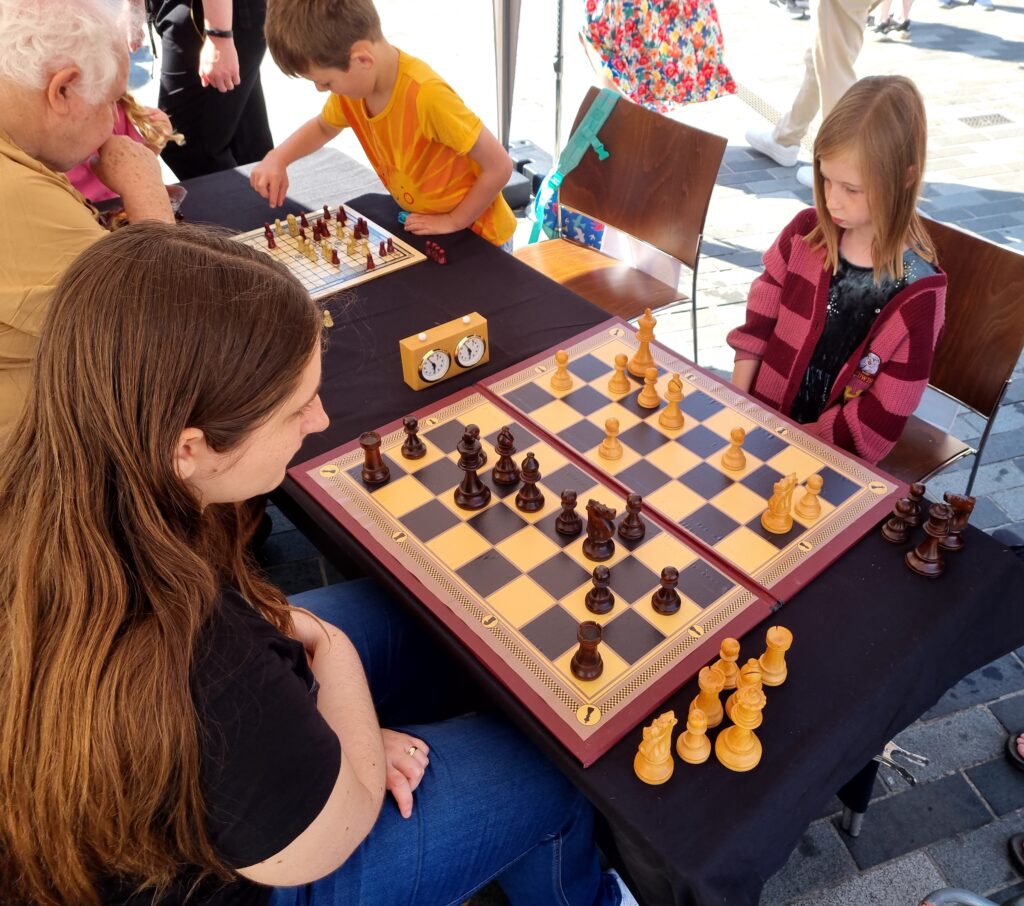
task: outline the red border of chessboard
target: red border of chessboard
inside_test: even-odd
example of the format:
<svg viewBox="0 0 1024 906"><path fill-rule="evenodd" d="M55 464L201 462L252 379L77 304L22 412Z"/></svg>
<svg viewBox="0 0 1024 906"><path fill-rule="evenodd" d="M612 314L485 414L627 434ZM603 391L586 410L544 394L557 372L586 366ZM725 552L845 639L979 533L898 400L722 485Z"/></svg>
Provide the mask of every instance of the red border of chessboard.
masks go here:
<svg viewBox="0 0 1024 906"><path fill-rule="evenodd" d="M769 588L742 573L703 541L660 513L661 517L694 546L703 552L707 560L732 577L738 573L762 593L778 600L780 605L819 575L848 549L858 542L885 517L890 514L895 500L906 493L906 485L857 456L815 437L817 442L833 449L844 458L856 462L879 477L893 484L896 489L890 494L879 496L878 502L850 524L845 531L830 540L802 565L796 567ZM553 356L558 350L567 349L618 326L635 336L636 328L620 318L611 318L592 328L565 340L488 378L479 385L490 399L498 396L491 387ZM505 404L524 424L578 464L586 461L559 438L553 437L533 421L529 415ZM656 340L651 345L716 383L722 383L721 379ZM602 479L623 496L631 491L614 476L601 472ZM802 433L806 433L801 425L780 413L772 411L771 415ZM764 409L766 405L749 394L730 386L730 391ZM644 501L645 511L658 512Z"/></svg>
<svg viewBox="0 0 1024 906"><path fill-rule="evenodd" d="M462 619L452 614L448 606L425 587L415 572L378 542L368 530L309 475L326 463L350 452L358 446L358 438L289 469L289 473L309 496L321 505L458 638L460 642L518 699L523 706L588 768L705 665L716 658L723 638L742 636L768 617L777 609L772 598L730 564L711 558L714 565L740 586L752 592L757 600L695 645L691 651L635 697L633 701L586 739L574 735L565 722L520 675L494 654L484 641L472 632ZM422 419L475 393L520 421L527 421L507 403L482 386L471 386L409 414ZM558 445L559 451L598 483L617 491L616 484L575 453ZM681 539L700 554L705 552L672 523L650 508L645 508L645 515L656 520L669 534ZM376 430L383 437L402 428L401 417ZM536 435L547 444L553 440L543 430Z"/></svg>

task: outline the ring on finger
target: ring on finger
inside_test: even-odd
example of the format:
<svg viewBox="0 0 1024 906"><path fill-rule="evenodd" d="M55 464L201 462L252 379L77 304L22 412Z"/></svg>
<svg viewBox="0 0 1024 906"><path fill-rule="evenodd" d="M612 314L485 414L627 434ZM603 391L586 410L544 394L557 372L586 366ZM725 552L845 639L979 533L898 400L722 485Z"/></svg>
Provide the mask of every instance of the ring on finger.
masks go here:
<svg viewBox="0 0 1024 906"><path fill-rule="evenodd" d="M417 746L413 745L408 748L406 752L409 756L413 756L418 750Z"/></svg>

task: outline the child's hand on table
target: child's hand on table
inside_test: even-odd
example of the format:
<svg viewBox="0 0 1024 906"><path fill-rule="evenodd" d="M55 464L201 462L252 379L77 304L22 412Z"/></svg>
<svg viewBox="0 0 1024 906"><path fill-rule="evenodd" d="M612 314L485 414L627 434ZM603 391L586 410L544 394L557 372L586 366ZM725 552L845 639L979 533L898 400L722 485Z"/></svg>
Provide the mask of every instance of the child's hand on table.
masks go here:
<svg viewBox="0 0 1024 906"><path fill-rule="evenodd" d="M287 192L289 181L286 167L276 155L274 151L270 151L259 164L255 166L250 175L250 183L253 189L269 201L270 207L278 207L284 202Z"/></svg>
<svg viewBox="0 0 1024 906"><path fill-rule="evenodd" d="M449 213L437 214L409 213L405 220L405 229L417 235L436 235L449 234L457 231L462 228L457 225L454 218Z"/></svg>

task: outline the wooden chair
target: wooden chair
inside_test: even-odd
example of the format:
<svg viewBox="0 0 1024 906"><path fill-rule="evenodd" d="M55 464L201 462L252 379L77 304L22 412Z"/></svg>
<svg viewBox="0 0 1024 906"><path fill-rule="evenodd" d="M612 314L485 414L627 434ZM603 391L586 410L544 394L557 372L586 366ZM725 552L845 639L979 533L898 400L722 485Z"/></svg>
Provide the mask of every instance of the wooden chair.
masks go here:
<svg viewBox="0 0 1024 906"><path fill-rule="evenodd" d="M593 151L588 151L577 167L567 174L560 188L560 204L600 220L672 256L692 271L692 317L694 356L697 360L696 315L696 285L702 234L711 194L727 143L726 139L669 119L621 98L599 132L599 138L611 156L601 162ZM516 257L610 313L627 319L635 317L648 307L656 309L685 297L677 288L609 256L562 238L526 246L515 253ZM590 88L573 125L575 131L599 89Z"/></svg>
<svg viewBox="0 0 1024 906"><path fill-rule="evenodd" d="M948 275L945 324L935 356L929 385L987 420L977 450L913 415L893 451L879 464L884 470L908 482L923 481L957 460L972 453L977 453L964 493L970 494L990 431L1024 345L1024 256L952 226L929 220L924 221L936 247L939 265Z"/></svg>

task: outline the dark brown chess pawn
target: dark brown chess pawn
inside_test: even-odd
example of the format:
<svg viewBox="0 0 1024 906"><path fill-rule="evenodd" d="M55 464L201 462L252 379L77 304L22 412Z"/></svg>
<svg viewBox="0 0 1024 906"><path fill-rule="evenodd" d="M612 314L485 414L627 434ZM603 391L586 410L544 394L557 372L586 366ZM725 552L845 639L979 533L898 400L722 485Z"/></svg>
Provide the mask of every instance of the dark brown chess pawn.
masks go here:
<svg viewBox="0 0 1024 906"><path fill-rule="evenodd" d="M910 485L908 493L908 498L912 505L912 511L905 517L905 521L908 526L915 528L922 524L924 520L922 515L923 499L926 492L926 486L922 483L915 483Z"/></svg>
<svg viewBox="0 0 1024 906"><path fill-rule="evenodd" d="M614 595L610 589L610 571L606 565L596 565L593 571L592 578L593 588L586 593L585 600L585 605L590 612L600 615L606 614L612 610L615 602Z"/></svg>
<svg viewBox="0 0 1024 906"><path fill-rule="evenodd" d="M487 463L487 454L480 442L480 430L478 426L474 424L468 424L465 430L471 435L478 446L479 450L477 466L478 471Z"/></svg>
<svg viewBox="0 0 1024 906"><path fill-rule="evenodd" d="M906 519L913 509L913 505L909 498L904 497L897 500L892 516L884 523L881 533L884 540L894 544L904 544L908 539L909 533Z"/></svg>
<svg viewBox="0 0 1024 906"><path fill-rule="evenodd" d="M921 575L932 578L942 576L945 564L940 545L942 540L947 535L951 512L950 507L943 503L932 504L929 510L929 517L924 526L927 538L906 554L905 559L909 568Z"/></svg>
<svg viewBox="0 0 1024 906"><path fill-rule="evenodd" d="M598 679L603 671L603 662L600 654L597 649L602 639L602 628L597 622L588 620L580 623L577 635L579 646L570 663L570 669L574 676L583 681L588 681Z"/></svg>
<svg viewBox="0 0 1024 906"><path fill-rule="evenodd" d="M640 494L629 494L626 500L625 514L618 528L618 535L625 541L633 542L641 540L645 536L646 527L641 514L643 500Z"/></svg>
<svg viewBox="0 0 1024 906"><path fill-rule="evenodd" d="M516 450L513 434L506 425L500 429L496 441L496 451L498 455L498 459L492 471L492 479L495 484L501 486L509 486L517 484L520 479L520 472L512 457Z"/></svg>
<svg viewBox="0 0 1024 906"><path fill-rule="evenodd" d="M403 427L406 434L406 438L401 448L401 454L407 459L414 460L422 458L427 452L426 446L423 441L419 438L418 433L419 427L417 418L410 416L403 419Z"/></svg>
<svg viewBox="0 0 1024 906"><path fill-rule="evenodd" d="M555 529L558 534L574 537L582 532L582 519L576 510L577 500L577 493L573 490L564 490L560 496L562 510L555 522Z"/></svg>
<svg viewBox="0 0 1024 906"><path fill-rule="evenodd" d="M523 512L536 512L542 509L544 505L544 495L536 485L541 476L538 463L533 453L529 452L521 465L520 473L523 484L517 493L515 500L516 507Z"/></svg>
<svg viewBox="0 0 1024 906"><path fill-rule="evenodd" d="M672 615L679 611L681 604L680 596L676 590L679 579L679 574L677 568L671 566L667 566L662 569L660 579L660 586L652 596L651 603L656 612L663 615Z"/></svg>
<svg viewBox="0 0 1024 906"><path fill-rule="evenodd" d="M970 496L954 494L946 491L943 498L950 507L952 514L947 535L940 543L940 547L945 551L953 552L961 550L964 546L963 534L975 505L975 498Z"/></svg>
<svg viewBox="0 0 1024 906"><path fill-rule="evenodd" d="M491 490L481 482L477 474L477 465L479 461L480 443L467 429L457 447L460 456L457 467L464 472L460 485L456 488L454 498L456 505L463 509L472 510L482 509L490 501Z"/></svg>
<svg viewBox="0 0 1024 906"><path fill-rule="evenodd" d="M382 458L380 450L381 446L381 439L379 434L375 432L367 432L361 435L359 441L364 453L364 461L361 471L362 480L368 487L375 487L386 483L390 478L390 472L389 468Z"/></svg>

